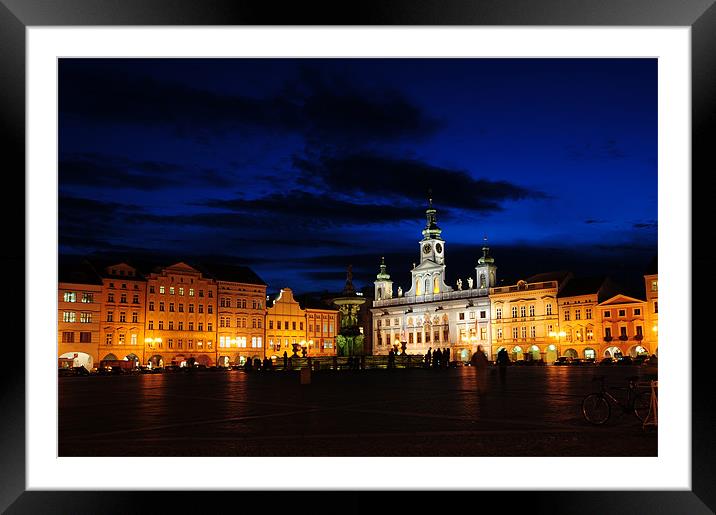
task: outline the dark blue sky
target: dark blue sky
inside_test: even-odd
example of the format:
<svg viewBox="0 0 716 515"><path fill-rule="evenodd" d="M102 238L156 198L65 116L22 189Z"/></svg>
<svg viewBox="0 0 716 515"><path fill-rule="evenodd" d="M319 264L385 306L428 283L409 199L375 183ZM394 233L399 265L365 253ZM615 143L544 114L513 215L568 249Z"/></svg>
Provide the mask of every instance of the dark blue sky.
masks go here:
<svg viewBox="0 0 716 515"><path fill-rule="evenodd" d="M431 187L446 245L449 282L469 276L480 253L483 235L487 235L498 265L498 276L506 280L566 267L581 275L609 274L622 281L638 283L657 246L657 61L653 59L61 59L59 66L59 116L60 252L65 253L156 253L184 258L216 258L252 266L273 291L286 286L302 291L341 289L347 264L353 264L358 287L372 282L383 254L395 279L407 287L411 262L416 261L427 191Z"/></svg>

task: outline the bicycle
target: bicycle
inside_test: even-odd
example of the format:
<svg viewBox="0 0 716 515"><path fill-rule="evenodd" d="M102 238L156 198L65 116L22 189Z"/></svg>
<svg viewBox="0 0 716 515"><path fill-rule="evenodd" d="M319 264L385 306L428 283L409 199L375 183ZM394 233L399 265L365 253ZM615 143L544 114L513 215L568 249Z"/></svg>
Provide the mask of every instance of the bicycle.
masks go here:
<svg viewBox="0 0 716 515"><path fill-rule="evenodd" d="M600 391L596 393L592 393L586 396L582 403L582 412L585 419L589 422L595 425L601 425L607 422L610 418L611 412L610 402L622 408L624 413L628 413L632 412L642 424L649 413L651 402L651 392L647 390L639 391L638 377L628 377L628 387L615 387L607 388L604 384L604 376L596 376L591 380L600 382ZM623 402L610 393L617 390L621 391L626 390L626 397Z"/></svg>

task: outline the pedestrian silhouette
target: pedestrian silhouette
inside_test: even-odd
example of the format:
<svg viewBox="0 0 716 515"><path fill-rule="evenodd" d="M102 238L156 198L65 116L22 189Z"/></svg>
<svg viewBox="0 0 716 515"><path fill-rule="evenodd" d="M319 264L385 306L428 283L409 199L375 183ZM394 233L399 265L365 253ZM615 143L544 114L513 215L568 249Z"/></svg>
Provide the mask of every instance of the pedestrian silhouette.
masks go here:
<svg viewBox="0 0 716 515"><path fill-rule="evenodd" d="M446 348L443 353L443 357L444 365L445 368L449 368L450 362L450 349Z"/></svg>
<svg viewBox="0 0 716 515"><path fill-rule="evenodd" d="M425 355L425 367L428 368L430 367L431 363L431 347L430 347Z"/></svg>
<svg viewBox="0 0 716 515"><path fill-rule="evenodd" d="M388 369L393 369L395 365L395 353L393 349L391 349L388 354Z"/></svg>
<svg viewBox="0 0 716 515"><path fill-rule="evenodd" d="M441 364L442 357L442 353L440 349L438 347L433 354L433 367L435 368L439 368Z"/></svg>
<svg viewBox="0 0 716 515"><path fill-rule="evenodd" d="M477 351L473 355L471 359L471 364L474 368L476 376L476 384L478 393L482 393L483 388L486 383L486 377L488 365L488 361L483 349L482 345L478 345Z"/></svg>
<svg viewBox="0 0 716 515"><path fill-rule="evenodd" d="M498 353L497 356L497 362L500 376L500 380L503 384L506 380L506 368L509 362L509 358L506 349L502 348Z"/></svg>
<svg viewBox="0 0 716 515"><path fill-rule="evenodd" d="M286 370L288 365L287 360L288 362L288 358L287 351L284 351L283 356L283 366L284 370Z"/></svg>

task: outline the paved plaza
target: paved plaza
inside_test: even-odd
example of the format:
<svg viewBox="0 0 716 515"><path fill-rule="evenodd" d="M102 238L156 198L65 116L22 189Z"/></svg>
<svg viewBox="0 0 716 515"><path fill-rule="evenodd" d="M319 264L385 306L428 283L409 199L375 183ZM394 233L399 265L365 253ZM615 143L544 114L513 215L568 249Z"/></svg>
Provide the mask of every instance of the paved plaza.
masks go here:
<svg viewBox="0 0 716 515"><path fill-rule="evenodd" d="M657 431L645 431L633 414L623 414L613 407L611 419L603 426L590 426L581 415L582 397L598 388L591 377L604 374L608 386L626 386L626 377L643 373L638 367L511 367L507 369L506 381L502 384L496 369L489 370L479 382L471 366L445 370L400 369L396 370L322 371L312 373L311 384L300 384L298 372L211 371L120 376L67 377L59 379L59 456L657 456Z"/></svg>

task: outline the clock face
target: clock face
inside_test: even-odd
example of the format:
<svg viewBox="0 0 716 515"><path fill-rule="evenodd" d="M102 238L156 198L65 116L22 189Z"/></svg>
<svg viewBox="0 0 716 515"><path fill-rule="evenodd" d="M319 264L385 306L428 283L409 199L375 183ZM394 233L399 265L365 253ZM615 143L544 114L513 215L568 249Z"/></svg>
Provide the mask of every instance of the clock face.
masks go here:
<svg viewBox="0 0 716 515"><path fill-rule="evenodd" d="M430 252L432 248L430 244L425 244L423 247L423 252L426 254L430 253Z"/></svg>
<svg viewBox="0 0 716 515"><path fill-rule="evenodd" d="M442 251L442 245L439 243L438 242L435 246L435 249L438 254L440 254Z"/></svg>

